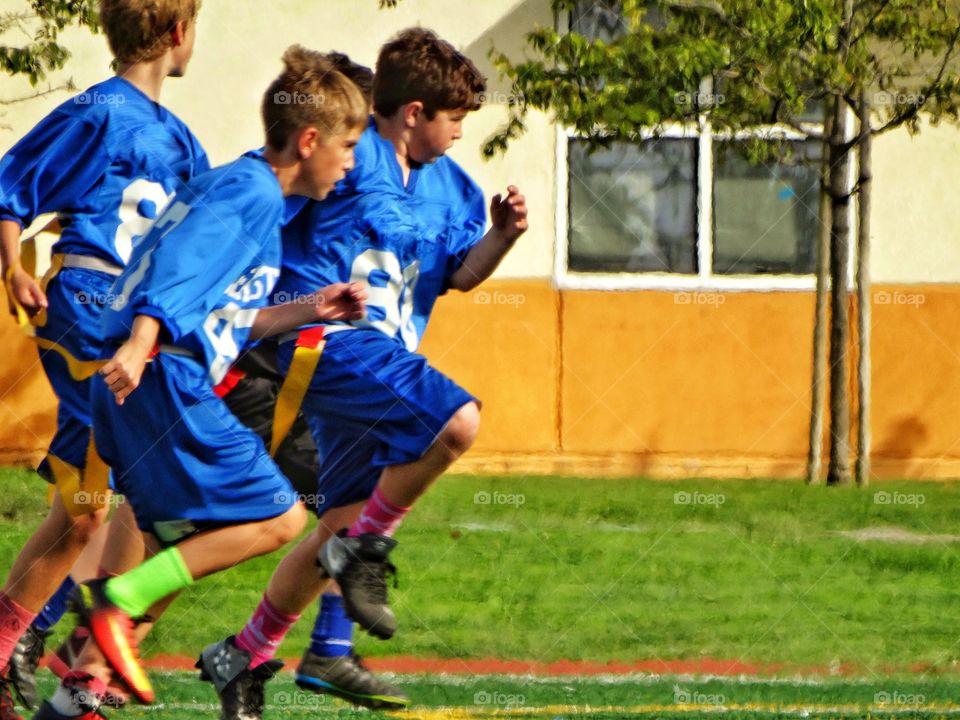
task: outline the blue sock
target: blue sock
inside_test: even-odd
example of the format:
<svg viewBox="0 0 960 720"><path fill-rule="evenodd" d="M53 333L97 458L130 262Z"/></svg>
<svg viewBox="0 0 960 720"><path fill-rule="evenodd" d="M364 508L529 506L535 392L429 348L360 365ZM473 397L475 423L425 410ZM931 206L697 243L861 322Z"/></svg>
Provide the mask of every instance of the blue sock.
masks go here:
<svg viewBox="0 0 960 720"><path fill-rule="evenodd" d="M336 657L348 655L352 651L353 622L347 617L343 608L343 602L340 594L326 593L321 596L320 610L311 635L310 651L317 655L325 657Z"/></svg>
<svg viewBox="0 0 960 720"><path fill-rule="evenodd" d="M53 627L63 616L67 612L68 598L70 593L76 585L72 578L68 575L56 592L49 600L37 616L32 625L35 629L43 632Z"/></svg>

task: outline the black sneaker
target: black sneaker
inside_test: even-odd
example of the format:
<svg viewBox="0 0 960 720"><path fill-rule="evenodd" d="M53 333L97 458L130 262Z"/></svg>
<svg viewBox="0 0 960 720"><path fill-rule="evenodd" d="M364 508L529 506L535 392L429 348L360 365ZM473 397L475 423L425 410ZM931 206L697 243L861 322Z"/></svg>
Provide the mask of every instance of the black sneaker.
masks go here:
<svg viewBox="0 0 960 720"><path fill-rule="evenodd" d="M213 683L221 702L221 720L262 720L264 709L264 685L284 666L281 660L272 660L250 669L250 655L236 646L233 636L208 646L202 652L195 666L201 670L200 679Z"/></svg>
<svg viewBox="0 0 960 720"><path fill-rule="evenodd" d="M367 534L348 538L344 529L338 535L331 537L319 550L317 564L340 585L346 614L370 634L381 639L389 639L395 633L397 624L394 612L387 606L387 574L396 575L396 567L386 559L398 542L383 535Z"/></svg>
<svg viewBox="0 0 960 720"><path fill-rule="evenodd" d="M367 668L362 664L362 659L354 653L340 657L325 657L314 654L308 650L304 655L296 672L295 681L300 688L317 693L333 695L354 704L373 709L398 709L407 707L410 703L410 698L398 689L380 680Z"/></svg>
<svg viewBox="0 0 960 720"><path fill-rule="evenodd" d="M40 660L45 652L45 641L53 632L49 630L37 630L31 625L19 639L10 658L8 677L9 681L25 706L32 709L37 705L36 673Z"/></svg>
<svg viewBox="0 0 960 720"><path fill-rule="evenodd" d="M11 684L6 675L6 669L0 675L0 720L23 720L22 716L17 712L11 691Z"/></svg>

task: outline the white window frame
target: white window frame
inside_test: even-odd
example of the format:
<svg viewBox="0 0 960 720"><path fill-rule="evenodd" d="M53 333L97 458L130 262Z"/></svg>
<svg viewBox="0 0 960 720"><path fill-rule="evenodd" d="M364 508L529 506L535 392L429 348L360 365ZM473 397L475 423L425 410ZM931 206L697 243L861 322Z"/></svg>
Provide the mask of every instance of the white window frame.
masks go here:
<svg viewBox="0 0 960 720"><path fill-rule="evenodd" d="M556 197L554 269L554 282L559 290L751 291L758 292L785 291L811 291L816 289L816 275L809 274L713 274L713 143L717 140L730 139L730 134L715 133L704 116L697 123L688 125L673 124L664 126L660 132L641 131L641 140L657 137L680 139L694 139L698 141L696 188L696 234L698 269L696 274L640 271L616 273L579 272L569 270L569 141L581 137L571 128L556 124ZM736 133L733 138L740 140L753 137L801 140L821 136L824 128L818 123L805 123L801 125L807 136L788 126L768 126ZM855 242L850 242L847 284L853 288L855 268ZM856 215L854 202L848 205L848 221L852 238L856 230ZM852 188L855 180L856 162L850 162L847 187ZM560 27L569 27L569 12L559 19ZM855 120L851 112L848 124L852 136ZM709 85L700 91L710 93Z"/></svg>

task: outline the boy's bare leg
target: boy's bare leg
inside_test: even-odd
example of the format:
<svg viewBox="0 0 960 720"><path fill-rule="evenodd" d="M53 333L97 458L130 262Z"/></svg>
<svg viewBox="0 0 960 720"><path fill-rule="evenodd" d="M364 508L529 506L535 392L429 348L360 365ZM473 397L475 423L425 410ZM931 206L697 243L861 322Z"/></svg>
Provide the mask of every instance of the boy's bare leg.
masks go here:
<svg viewBox="0 0 960 720"><path fill-rule="evenodd" d="M34 613L38 613L67 576L96 531L104 522L107 512L107 508L89 514L73 517L69 515L58 492L47 516L24 546L10 570L3 592L21 606Z"/></svg>
<svg viewBox="0 0 960 720"><path fill-rule="evenodd" d="M304 528L308 516L303 504L297 503L284 513L274 518L210 530L189 538L177 546L193 579L197 580L219 571L232 567L252 558L272 552L295 539Z"/></svg>
<svg viewBox="0 0 960 720"><path fill-rule="evenodd" d="M306 537L284 557L272 575L266 594L271 604L280 612L290 615L299 615L325 591L330 591L331 580L321 577L317 571L316 560L320 547L336 532L351 525L359 515L365 502L359 502L354 504L330 510L322 515L315 530Z"/></svg>
<svg viewBox="0 0 960 720"><path fill-rule="evenodd" d="M112 520L106 522L95 531L69 572L69 576L77 583L83 582L97 576L100 560L109 537Z"/></svg>
<svg viewBox="0 0 960 720"><path fill-rule="evenodd" d="M478 433L480 420L479 408L475 402L470 402L458 410L430 448L421 458L413 462L391 466L384 469L378 487L388 500L395 505L403 507L412 506L415 502L450 465L471 447Z"/></svg>
<svg viewBox="0 0 960 720"><path fill-rule="evenodd" d="M133 510L129 502L124 501L119 504L109 523L109 531L103 551L100 557L98 570L110 575L119 575L139 565L144 560L145 552L145 543L143 534L137 525Z"/></svg>

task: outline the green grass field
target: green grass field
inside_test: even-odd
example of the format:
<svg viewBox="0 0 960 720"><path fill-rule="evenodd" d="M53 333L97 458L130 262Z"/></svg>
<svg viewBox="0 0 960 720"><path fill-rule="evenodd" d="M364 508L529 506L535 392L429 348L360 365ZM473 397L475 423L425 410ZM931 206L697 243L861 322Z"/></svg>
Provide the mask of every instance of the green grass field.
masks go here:
<svg viewBox="0 0 960 720"><path fill-rule="evenodd" d="M400 678L424 716L577 716L616 717L716 716L931 717L959 714L949 703L960 696L960 591L958 585L959 485L944 483L882 483L867 489L806 487L801 482L596 480L565 478L485 478L458 476L442 479L398 533L399 588L391 596L401 624L397 637L388 643L360 637L357 648L367 656L408 655L447 659L496 658L549 662L561 660L612 661L718 659L778 667L781 678L819 674L828 679L799 684L695 678L540 679L485 676ZM201 646L238 630L258 600L277 558L267 557L199 583L177 601L144 645L145 655L195 655ZM24 471L2 471L0 563L6 568L44 512L43 484ZM158 690L166 708L123 710L155 718L216 717L213 692L186 674L158 675ZM347 705L298 693L286 676L270 686L271 716L350 713ZM309 613L281 647L282 656L298 657L305 645L313 615Z"/></svg>
<svg viewBox="0 0 960 720"><path fill-rule="evenodd" d="M338 700L299 691L286 673L267 685L265 718L304 718L308 717L375 718L401 717L434 720L465 718L541 718L548 720L571 718L715 718L722 720L785 718L908 718L920 720L960 715L960 705L955 704L960 683L937 680L924 681L887 679L879 684L844 681L814 682L632 677L591 680L579 678L526 678L514 676L437 677L411 676L393 678L411 697L415 706L401 713L385 713L354 709ZM193 673L162 673L153 676L161 704L149 707L130 707L113 713L110 717L177 719L218 717L217 699L210 685L196 681ZM48 693L53 690L53 682L43 683Z"/></svg>

